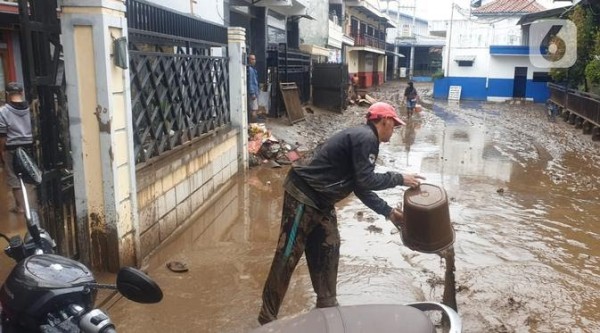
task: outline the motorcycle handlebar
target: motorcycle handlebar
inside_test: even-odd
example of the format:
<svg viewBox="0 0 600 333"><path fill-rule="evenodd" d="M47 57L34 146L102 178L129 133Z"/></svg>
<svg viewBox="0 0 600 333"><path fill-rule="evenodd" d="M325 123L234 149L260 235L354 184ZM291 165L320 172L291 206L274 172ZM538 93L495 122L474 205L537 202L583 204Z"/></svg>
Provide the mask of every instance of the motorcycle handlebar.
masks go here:
<svg viewBox="0 0 600 333"><path fill-rule="evenodd" d="M80 316L78 325L80 329L83 333L117 333L114 325L106 313L99 309L92 309L92 310Z"/></svg>

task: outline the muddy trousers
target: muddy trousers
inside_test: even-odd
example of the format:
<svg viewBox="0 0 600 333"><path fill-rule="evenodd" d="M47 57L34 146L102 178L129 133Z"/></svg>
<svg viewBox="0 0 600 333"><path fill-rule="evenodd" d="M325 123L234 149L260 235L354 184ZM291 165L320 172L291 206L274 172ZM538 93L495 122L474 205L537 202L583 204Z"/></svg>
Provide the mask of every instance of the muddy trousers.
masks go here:
<svg viewBox="0 0 600 333"><path fill-rule="evenodd" d="M288 288L291 277L296 266L303 253L305 254L314 291L317 295L316 307L328 307L337 306L336 291L340 240L335 211L333 208L326 213L304 204L298 201L286 192L284 196L280 235L276 250L268 277L265 283L262 297L263 303L258 319L262 325L276 319L283 299Z"/></svg>

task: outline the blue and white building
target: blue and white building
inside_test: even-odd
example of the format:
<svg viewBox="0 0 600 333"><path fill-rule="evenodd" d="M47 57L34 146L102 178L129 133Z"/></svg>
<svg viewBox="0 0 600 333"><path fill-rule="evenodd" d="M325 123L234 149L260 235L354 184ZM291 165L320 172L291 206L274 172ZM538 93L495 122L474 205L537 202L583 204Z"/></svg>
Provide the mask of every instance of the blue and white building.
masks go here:
<svg viewBox="0 0 600 333"><path fill-rule="evenodd" d="M453 18L447 25L447 46L444 53L444 78L437 79L434 84L434 98L443 99L448 97L450 86L461 86L461 99L472 100L503 101L515 99L543 102L550 96L547 86L549 68L538 68L531 63L528 42L528 26L522 26L518 24L520 18L525 15L544 11L544 7L536 1L512 0L493 0L484 2L480 8L462 9L453 5Z"/></svg>
<svg viewBox="0 0 600 333"><path fill-rule="evenodd" d="M445 44L445 39L438 36L429 35L428 25L428 21L424 19L412 16L416 13L405 13L393 7L386 10L391 19L396 21L397 28L387 28L387 33L386 42L388 46L388 76L391 78L404 78L409 77L415 81L431 81L431 76L442 68L442 61L441 52Z"/></svg>

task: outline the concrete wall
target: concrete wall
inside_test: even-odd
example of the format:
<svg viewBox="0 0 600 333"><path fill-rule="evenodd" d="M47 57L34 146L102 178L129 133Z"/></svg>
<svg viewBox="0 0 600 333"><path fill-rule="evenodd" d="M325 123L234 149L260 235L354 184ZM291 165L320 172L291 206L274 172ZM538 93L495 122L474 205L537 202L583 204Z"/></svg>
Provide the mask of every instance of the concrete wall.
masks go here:
<svg viewBox="0 0 600 333"><path fill-rule="evenodd" d="M139 211L141 251L141 256L145 257L175 232L177 228L187 223L192 215L196 211L228 181L238 173L238 129L232 129L227 132L194 143L179 150L173 151L156 163L143 167L137 171L137 195Z"/></svg>
<svg viewBox="0 0 600 333"><path fill-rule="evenodd" d="M208 21L218 24L225 24L226 18L224 7L224 0L171 0L167 1L161 0L147 0L147 1L157 5L169 8L169 9L196 16Z"/></svg>
<svg viewBox="0 0 600 333"><path fill-rule="evenodd" d="M490 54L490 48L478 47L464 48L453 48L449 64L444 64L450 68L449 74L445 79L437 80L434 86L434 98L447 98L447 85L462 85L462 99L501 101L512 99L515 67L528 67L527 76L526 98L538 102L543 102L548 98L549 93L545 82L533 82L533 72L548 72L548 69L538 68L532 65L527 55L508 55L502 56ZM455 59L462 56L475 56L474 66L459 66Z"/></svg>
<svg viewBox="0 0 600 333"><path fill-rule="evenodd" d="M186 223L208 198L215 195L224 184L237 174L239 169L247 167L247 114L245 96L246 73L244 69L245 39L244 29L230 28L228 33L229 77L231 92L229 99L231 125L203 138L194 140L163 154L160 159L140 167L136 166L133 155L134 150L129 71L115 66L112 59L112 39L127 35L127 26L125 0L108 1L102 0L62 0L61 24L67 82L68 105L75 191L75 199L80 261L98 270L117 271L120 267L141 265L143 259L170 236L180 226Z"/></svg>
<svg viewBox="0 0 600 333"><path fill-rule="evenodd" d="M355 51L349 51L346 47L345 54L346 52L345 57L347 59L348 69L349 73L357 73L359 70L359 52Z"/></svg>
<svg viewBox="0 0 600 333"><path fill-rule="evenodd" d="M387 28L386 43L394 44L397 37L403 37L402 32L406 31L411 34L412 24L413 22L412 17L401 12L399 21L397 21L397 14L394 10L390 10L389 17L395 22L397 22L397 28ZM424 20L420 19L415 20L414 34L422 36L427 36L429 32L428 22Z"/></svg>
<svg viewBox="0 0 600 333"><path fill-rule="evenodd" d="M434 98L439 99L448 99L448 91L450 86L462 86L461 100L483 100L499 102L509 100L513 98L513 93L514 79L488 79L484 77L452 77L434 80ZM550 97L546 82L535 82L528 78L526 85L526 99L537 103L541 103L545 101Z"/></svg>
<svg viewBox="0 0 600 333"><path fill-rule="evenodd" d="M469 48L453 48L448 63L444 57L443 67L448 67L450 71L446 71L446 76L453 77L488 77L490 70L489 62L490 60L489 47L471 47ZM475 60L472 66L459 66L456 59L465 56L474 56Z"/></svg>
<svg viewBox="0 0 600 333"><path fill-rule="evenodd" d="M379 21L375 20L368 16L351 7L346 7L346 14L351 17L353 17L359 20L364 23L370 24L377 29L381 28L381 30L385 30ZM343 28L347 35L350 35L352 23L352 21L349 17L345 22L347 24ZM361 31L364 33L367 31Z"/></svg>
<svg viewBox="0 0 600 333"><path fill-rule="evenodd" d="M112 60L112 39L127 35L124 1L105 2L100 0L79 1L75 0L62 0L61 22L67 89L71 148L72 152L80 260L95 269L115 271L122 265L134 265L137 260L137 220L135 191L132 126L129 84L129 71L116 67Z"/></svg>
<svg viewBox="0 0 600 333"><path fill-rule="evenodd" d="M326 46L328 38L329 24L326 24L329 20L328 10L329 12L329 2L320 0L311 0L307 9L307 13L316 20L300 19L299 23L300 39L300 44L312 44L320 46Z"/></svg>
<svg viewBox="0 0 600 333"><path fill-rule="evenodd" d="M480 20L474 21L458 20L453 22L452 33L446 40L450 48L446 48L443 63L446 78L434 81L434 98L447 98L449 85L462 85L461 99L497 101L504 101L513 97L515 67L528 67L525 98L537 102L543 102L548 98L549 93L545 82L533 82L533 72L548 72L548 69L537 68L532 65L527 54L513 54L503 55L491 54L489 46L516 46L521 45L521 27L516 24L518 17L508 17L500 18L496 17L492 20ZM456 58L475 57L472 66L459 66Z"/></svg>
<svg viewBox="0 0 600 333"><path fill-rule="evenodd" d="M486 61L481 59L489 55L489 46L494 45L521 45L521 26L517 25L518 17L506 17L504 18L495 18L495 20L456 20L452 22L452 34L448 34L446 41L446 47L444 51L443 66L446 76L453 76L457 75L461 76L460 71L464 68L459 68L454 61L455 56L460 55L473 55L477 56L479 63L477 66L487 66ZM449 64L450 74L447 73Z"/></svg>

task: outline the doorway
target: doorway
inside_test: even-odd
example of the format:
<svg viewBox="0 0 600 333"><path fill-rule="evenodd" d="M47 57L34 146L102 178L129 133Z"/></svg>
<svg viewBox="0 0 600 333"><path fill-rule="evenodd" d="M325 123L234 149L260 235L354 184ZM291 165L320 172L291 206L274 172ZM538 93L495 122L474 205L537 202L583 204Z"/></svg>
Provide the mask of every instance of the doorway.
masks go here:
<svg viewBox="0 0 600 333"><path fill-rule="evenodd" d="M525 98L526 94L527 73L528 67L515 67L514 77L513 94L513 98Z"/></svg>

